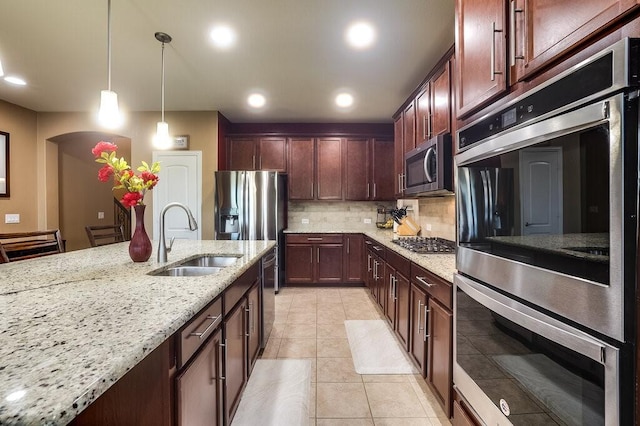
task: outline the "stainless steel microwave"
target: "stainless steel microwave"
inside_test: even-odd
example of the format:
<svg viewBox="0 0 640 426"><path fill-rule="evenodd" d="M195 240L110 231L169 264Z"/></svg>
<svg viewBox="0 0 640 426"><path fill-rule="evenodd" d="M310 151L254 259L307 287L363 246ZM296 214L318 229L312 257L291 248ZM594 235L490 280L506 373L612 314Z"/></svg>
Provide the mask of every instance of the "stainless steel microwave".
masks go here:
<svg viewBox="0 0 640 426"><path fill-rule="evenodd" d="M405 154L405 187L404 194L410 196L432 196L453 194L453 164L451 135L447 133L435 137L422 143L417 147Z"/></svg>

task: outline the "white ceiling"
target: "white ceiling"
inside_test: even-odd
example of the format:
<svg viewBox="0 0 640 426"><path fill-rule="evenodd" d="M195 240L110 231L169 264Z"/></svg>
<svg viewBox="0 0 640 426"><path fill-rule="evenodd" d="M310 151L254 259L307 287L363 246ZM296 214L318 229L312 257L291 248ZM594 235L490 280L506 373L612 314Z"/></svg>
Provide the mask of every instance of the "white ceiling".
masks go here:
<svg viewBox="0 0 640 426"><path fill-rule="evenodd" d="M165 111L218 110L233 122L389 122L393 114L453 43L454 0L112 0L112 89L118 93L121 108L130 111L160 111L161 46L154 36L157 31L167 32L174 40L165 48ZM6 75L16 74L28 81L28 87L16 87L0 79L0 99L37 111L97 111L100 91L107 86L107 0L0 0L0 58ZM344 43L344 32L349 22L366 19L377 27L377 43L366 51L354 51ZM208 33L214 23L228 23L238 32L236 48L226 51L218 50L209 42ZM333 105L333 99L338 89L349 89L357 101L350 111L339 111ZM246 107L246 97L251 90L260 90L267 96L267 106L258 113Z"/></svg>

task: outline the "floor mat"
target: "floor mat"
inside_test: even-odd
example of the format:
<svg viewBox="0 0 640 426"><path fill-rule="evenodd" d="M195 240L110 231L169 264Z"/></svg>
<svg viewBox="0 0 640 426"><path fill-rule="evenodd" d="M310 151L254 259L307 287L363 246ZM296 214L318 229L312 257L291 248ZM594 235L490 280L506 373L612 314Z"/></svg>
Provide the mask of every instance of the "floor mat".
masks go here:
<svg viewBox="0 0 640 426"><path fill-rule="evenodd" d="M351 351L355 369L358 374L414 374L418 372L409 359L407 355L393 335L392 331L386 321L382 320L346 320L345 325L349 344Z"/></svg>
<svg viewBox="0 0 640 426"><path fill-rule="evenodd" d="M279 425L286 426L296 426L307 423L309 415L309 398L311 382L311 360L282 360L260 359L257 360L242 397L237 411L232 422L232 426Z"/></svg>

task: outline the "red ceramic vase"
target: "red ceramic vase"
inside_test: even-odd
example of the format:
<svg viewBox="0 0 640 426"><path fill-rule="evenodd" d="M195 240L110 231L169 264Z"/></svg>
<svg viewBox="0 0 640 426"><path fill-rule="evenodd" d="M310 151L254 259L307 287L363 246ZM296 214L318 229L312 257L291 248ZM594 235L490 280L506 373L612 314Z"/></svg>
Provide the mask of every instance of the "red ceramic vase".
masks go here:
<svg viewBox="0 0 640 426"><path fill-rule="evenodd" d="M145 205L135 205L134 208L136 220L135 229L129 247L129 252L131 259L135 262L145 262L150 258L152 251L152 244L146 232L144 224L144 217Z"/></svg>

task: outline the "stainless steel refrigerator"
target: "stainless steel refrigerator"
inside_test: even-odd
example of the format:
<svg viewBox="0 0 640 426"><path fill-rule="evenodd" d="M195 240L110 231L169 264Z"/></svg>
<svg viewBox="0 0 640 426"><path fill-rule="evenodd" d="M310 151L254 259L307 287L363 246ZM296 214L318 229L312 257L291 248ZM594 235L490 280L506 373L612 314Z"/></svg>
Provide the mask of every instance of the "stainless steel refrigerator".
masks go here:
<svg viewBox="0 0 640 426"><path fill-rule="evenodd" d="M215 175L215 205L214 209L215 239L222 240L274 240L277 244L275 265L270 255L265 258L263 268L272 268L263 272L263 322L266 326L262 333L263 347L270 333L275 313L275 294L279 290L284 268L283 262L284 238L283 231L287 225L287 186L286 175L269 171L217 171Z"/></svg>

